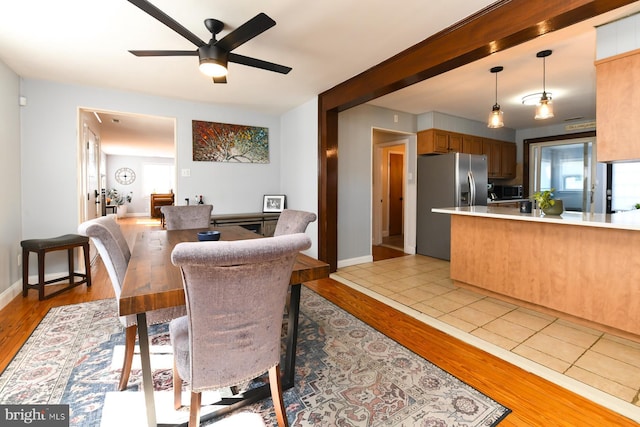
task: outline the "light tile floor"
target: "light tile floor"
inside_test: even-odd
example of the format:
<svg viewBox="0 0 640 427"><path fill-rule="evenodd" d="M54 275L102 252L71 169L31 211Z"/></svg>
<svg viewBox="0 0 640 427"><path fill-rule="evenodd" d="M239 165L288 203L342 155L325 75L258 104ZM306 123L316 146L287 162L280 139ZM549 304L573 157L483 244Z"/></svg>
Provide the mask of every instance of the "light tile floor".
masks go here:
<svg viewBox="0 0 640 427"><path fill-rule="evenodd" d="M382 296L453 327L465 333L513 353L631 404L639 408L640 374L640 337L635 341L587 327L454 286L449 276L449 262L419 255L413 255L341 268L332 277L366 290L373 296Z"/></svg>

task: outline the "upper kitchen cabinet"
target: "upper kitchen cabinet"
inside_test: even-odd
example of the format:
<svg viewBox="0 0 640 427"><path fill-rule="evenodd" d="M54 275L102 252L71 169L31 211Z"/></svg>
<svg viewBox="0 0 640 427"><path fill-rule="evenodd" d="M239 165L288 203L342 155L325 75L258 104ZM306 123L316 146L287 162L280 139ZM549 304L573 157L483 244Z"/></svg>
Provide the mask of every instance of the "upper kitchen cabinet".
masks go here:
<svg viewBox="0 0 640 427"><path fill-rule="evenodd" d="M445 154L451 152L461 152L463 145L463 135L457 133L445 131L437 129L427 129L417 133L417 154Z"/></svg>
<svg viewBox="0 0 640 427"><path fill-rule="evenodd" d="M482 143L482 138L477 136L469 135L462 135L462 152L469 154L483 154Z"/></svg>
<svg viewBox="0 0 640 427"><path fill-rule="evenodd" d="M640 121L638 117L640 113L640 59L640 48L633 51L603 59L596 62L596 89L597 93L596 106L597 140L597 162L605 162L640 159Z"/></svg>
<svg viewBox="0 0 640 427"><path fill-rule="evenodd" d="M501 165L502 161L501 159L502 153L501 145L503 145L501 141L485 138L483 138L482 143L482 154L485 154L487 156L488 178L500 178L502 177L501 173L502 169Z"/></svg>
<svg viewBox="0 0 640 427"><path fill-rule="evenodd" d="M515 143L506 142L502 142L501 147L501 177L505 179L512 179L516 177L516 168L517 160L516 158L517 152Z"/></svg>
<svg viewBox="0 0 640 427"><path fill-rule="evenodd" d="M482 138L482 154L487 155L488 169L488 177L496 179L511 179L516 177L516 147L515 143L490 139L488 138Z"/></svg>

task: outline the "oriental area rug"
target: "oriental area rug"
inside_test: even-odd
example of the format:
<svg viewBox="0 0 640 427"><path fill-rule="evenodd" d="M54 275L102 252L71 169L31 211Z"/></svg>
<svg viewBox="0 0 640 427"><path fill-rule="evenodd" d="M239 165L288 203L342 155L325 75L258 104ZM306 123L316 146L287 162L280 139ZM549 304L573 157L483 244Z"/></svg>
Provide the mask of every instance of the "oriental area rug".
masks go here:
<svg viewBox="0 0 640 427"><path fill-rule="evenodd" d="M451 427L495 426L509 414L510 410L400 345L303 286L302 291L295 383L294 387L283 393L290 426L360 426ZM64 306L51 309L7 368L0 376L0 404L69 404L70 426L138 426L146 424L138 356L134 357L134 365L127 390L121 392L117 390L124 345L124 331L116 315L116 302L112 299ZM180 424L188 420L188 406L174 412L172 402L172 354L166 325L150 327L153 375L159 424ZM235 411L259 413L268 427L277 426L271 400L268 398ZM214 426L225 419L213 419L201 425ZM189 404L188 393L184 393L183 404Z"/></svg>

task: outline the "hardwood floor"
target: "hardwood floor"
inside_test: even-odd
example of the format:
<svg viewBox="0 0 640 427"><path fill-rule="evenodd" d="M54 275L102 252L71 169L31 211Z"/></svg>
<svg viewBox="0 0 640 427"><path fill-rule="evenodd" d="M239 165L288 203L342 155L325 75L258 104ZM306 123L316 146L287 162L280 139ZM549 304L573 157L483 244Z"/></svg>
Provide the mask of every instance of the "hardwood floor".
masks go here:
<svg viewBox="0 0 640 427"><path fill-rule="evenodd" d="M508 407L513 411L499 426L638 426L635 422L629 420L582 397L449 336L422 323L380 302L331 279L304 284L309 288L351 313L398 342ZM0 346L3 350L0 356L0 370L4 370L26 339L51 307L113 297L113 292L107 273L99 258L92 267L93 286L87 291L83 285L45 301L38 301L36 291L31 291L28 297L18 296L0 311ZM143 221L129 218L120 222L130 244L139 227L154 227L158 224L150 220Z"/></svg>

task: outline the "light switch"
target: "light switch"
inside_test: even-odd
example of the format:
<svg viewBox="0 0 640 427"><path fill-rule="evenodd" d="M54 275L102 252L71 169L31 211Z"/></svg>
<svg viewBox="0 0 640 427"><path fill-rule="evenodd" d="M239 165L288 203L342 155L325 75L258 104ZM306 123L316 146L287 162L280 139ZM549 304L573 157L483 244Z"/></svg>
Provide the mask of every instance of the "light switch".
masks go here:
<svg viewBox="0 0 640 427"><path fill-rule="evenodd" d="M184 177L190 177L190 169L181 169L181 176Z"/></svg>

